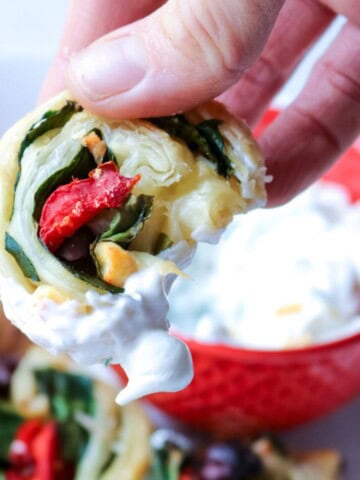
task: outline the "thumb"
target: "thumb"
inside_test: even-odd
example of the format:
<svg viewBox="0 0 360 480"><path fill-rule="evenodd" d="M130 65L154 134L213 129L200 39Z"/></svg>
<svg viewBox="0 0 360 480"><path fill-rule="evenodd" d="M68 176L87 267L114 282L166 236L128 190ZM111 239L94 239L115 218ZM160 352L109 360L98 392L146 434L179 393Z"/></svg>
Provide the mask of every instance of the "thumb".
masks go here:
<svg viewBox="0 0 360 480"><path fill-rule="evenodd" d="M238 79L249 65L255 61L263 46L284 0L169 0L166 4L148 17L114 31L98 40L73 56L70 62L67 78L68 87L79 102L92 112L111 118L128 118L166 115L190 108L220 94Z"/></svg>

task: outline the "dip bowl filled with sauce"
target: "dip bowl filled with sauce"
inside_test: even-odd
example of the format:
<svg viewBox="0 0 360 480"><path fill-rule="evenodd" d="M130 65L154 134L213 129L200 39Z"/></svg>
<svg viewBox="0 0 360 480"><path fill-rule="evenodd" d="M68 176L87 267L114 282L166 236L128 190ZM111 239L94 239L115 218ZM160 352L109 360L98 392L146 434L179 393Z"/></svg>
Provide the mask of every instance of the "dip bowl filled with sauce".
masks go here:
<svg viewBox="0 0 360 480"><path fill-rule="evenodd" d="M360 151L356 146L351 148L326 176L319 191L311 192L312 198L323 197L317 207L327 218L325 223L309 208L305 216L301 213L304 203L312 204L308 193L296 200L298 206L290 207L284 228L276 225L284 216L275 210L258 213L268 216L269 231L274 221L274 231L281 235L281 228L292 230L292 248L273 249L276 236L268 237L264 229L264 238L257 243L243 225L251 251L242 252L243 243L237 241L238 224L220 246L217 271L223 274L221 282L211 271L206 277L207 264L205 259L211 257L211 251L205 251L202 267L205 272L198 278L194 269L189 273L193 278L190 288L183 290L175 284L170 300L176 306L175 313L170 310L170 320L174 327L174 333L186 342L192 353L195 375L191 384L181 392L156 394L147 398L151 403L172 417L203 429L229 436L236 434L252 434L266 430L282 430L303 424L328 413L354 398L360 391L360 284L360 252L356 245L356 234L360 235L360 170ZM273 273L261 271L262 259L261 246L269 241L268 255L275 257L265 264L273 268ZM227 305L227 299L236 296L247 299L247 306L236 309ZM286 261L291 252L303 249L303 256L292 266ZM340 226L328 236L328 219L332 225L332 217L340 219ZM252 261L243 264L236 259L243 254L252 256ZM341 191L334 184L346 188L346 195ZM225 257L234 256L234 265ZM235 272L243 267L242 277ZM343 210L347 212L346 220L342 218ZM306 262L311 254L317 257ZM303 237L301 227L308 232ZM331 249L337 252L332 259ZM282 297L283 304L276 303Z"/></svg>

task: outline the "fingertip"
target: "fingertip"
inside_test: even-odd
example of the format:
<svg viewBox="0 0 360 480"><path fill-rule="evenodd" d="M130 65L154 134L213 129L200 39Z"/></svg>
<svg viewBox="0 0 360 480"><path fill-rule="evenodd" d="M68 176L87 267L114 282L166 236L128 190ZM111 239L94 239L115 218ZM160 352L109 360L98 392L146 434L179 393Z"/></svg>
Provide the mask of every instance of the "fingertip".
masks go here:
<svg viewBox="0 0 360 480"><path fill-rule="evenodd" d="M145 44L144 38L140 35L128 34L123 30L117 35L113 34L98 41L87 48L71 56L66 73L65 81L68 88L76 99L89 111L107 118L117 119L167 115L191 108L197 104L213 98L217 92L213 86L213 82L202 82L200 90L199 84L194 78L183 71L177 72L169 68L159 67L159 53Z"/></svg>
<svg viewBox="0 0 360 480"><path fill-rule="evenodd" d="M87 48L73 55L72 55L68 70L68 79L71 86L82 92L83 95L88 97L89 101L95 103L105 100L109 97L114 97L135 87L143 79L146 74L147 59L145 49L140 39L133 35L120 35L119 37L108 39L96 42Z"/></svg>

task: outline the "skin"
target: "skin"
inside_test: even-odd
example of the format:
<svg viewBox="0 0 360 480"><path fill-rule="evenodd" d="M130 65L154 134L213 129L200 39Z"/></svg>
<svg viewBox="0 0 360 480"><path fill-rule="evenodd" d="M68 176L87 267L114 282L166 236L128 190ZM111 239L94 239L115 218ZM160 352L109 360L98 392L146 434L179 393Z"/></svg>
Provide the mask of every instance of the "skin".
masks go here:
<svg viewBox="0 0 360 480"><path fill-rule="evenodd" d="M51 96L67 85L78 100L91 111L110 118L139 117L169 114L186 109L218 96L232 112L254 125L266 108L274 95L286 81L302 57L338 13L346 16L348 20L337 38L317 64L299 97L265 131L259 140L265 155L269 172L275 178L268 188L270 207L286 202L318 178L355 139L360 130L360 11L357 0L231 0L216 2L208 0L139 0L135 3L124 0L74 0L70 3L68 15L58 53L44 85L41 100Z"/></svg>

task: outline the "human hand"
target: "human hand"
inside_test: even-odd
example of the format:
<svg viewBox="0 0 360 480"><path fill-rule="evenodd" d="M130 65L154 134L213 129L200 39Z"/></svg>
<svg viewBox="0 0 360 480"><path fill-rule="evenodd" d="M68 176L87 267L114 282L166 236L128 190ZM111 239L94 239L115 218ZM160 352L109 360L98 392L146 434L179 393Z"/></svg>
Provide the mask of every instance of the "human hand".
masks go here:
<svg viewBox="0 0 360 480"><path fill-rule="evenodd" d="M223 93L221 99L233 113L246 119L252 126L257 121L274 95L290 75L303 55L338 13L346 15L349 21L315 68L306 86L294 103L284 110L259 139L266 158L268 169L275 179L268 187L269 205L277 205L286 201L313 182L355 138L360 128L360 12L357 6L358 0L287 0L278 16L283 0L224 0L218 3L207 0L140 0L131 3L126 0L72 0L59 53L46 81L42 95L43 99L63 88L65 70L69 88L80 103L95 113L114 118L125 118L164 115L187 109ZM269 34L277 16L276 24L269 38Z"/></svg>

